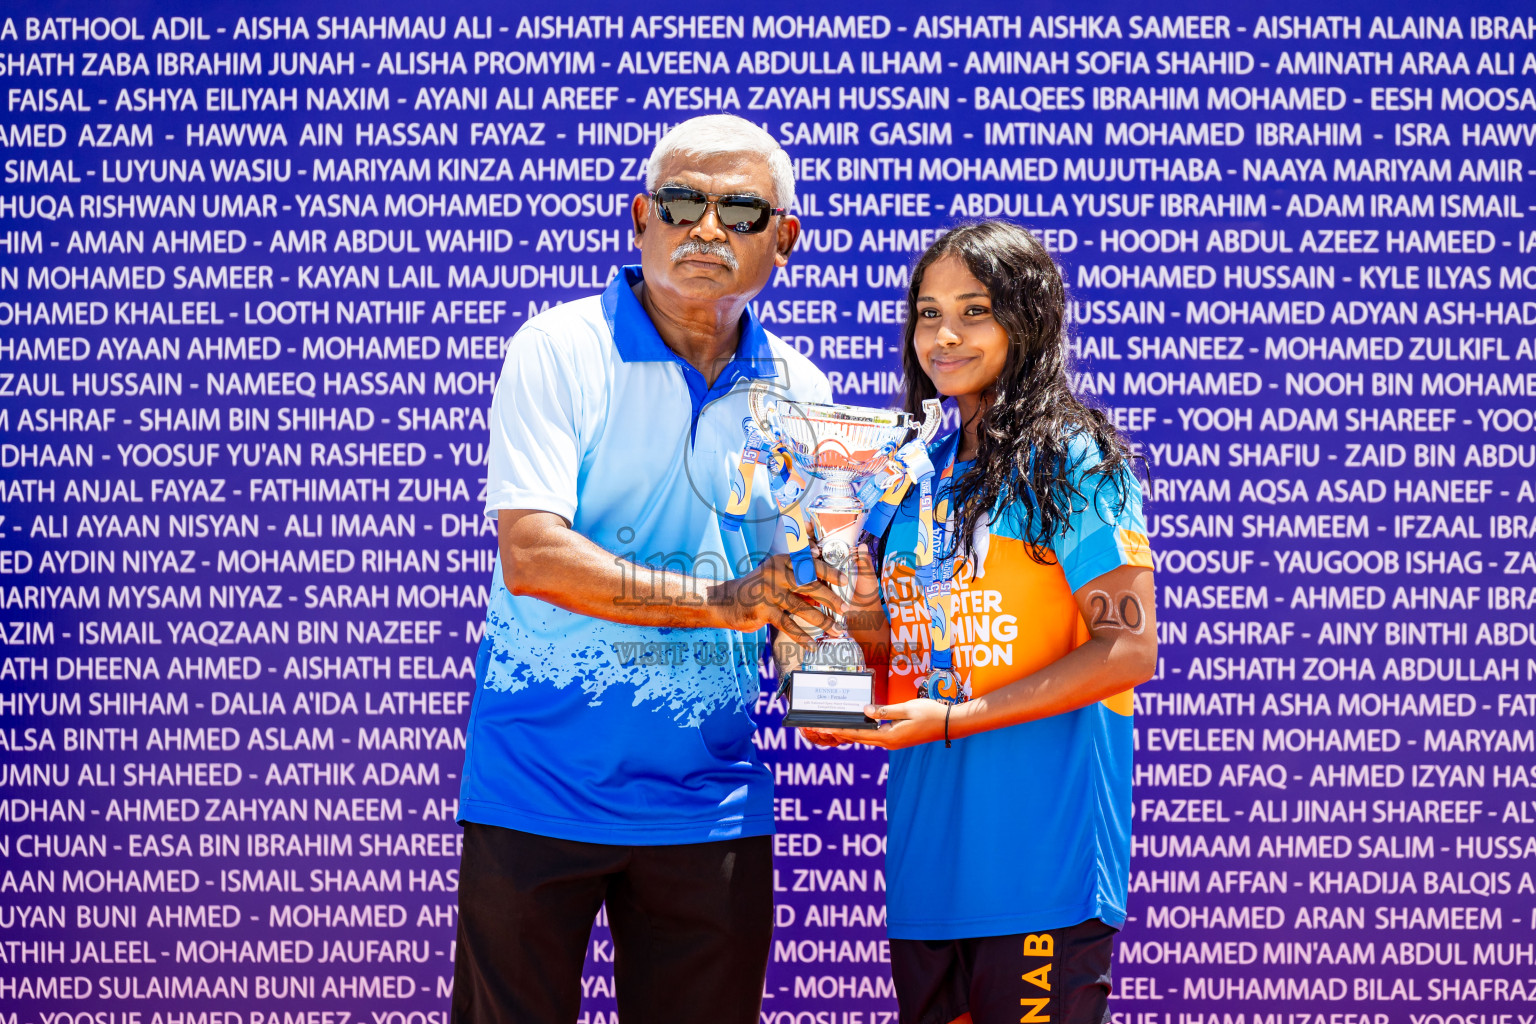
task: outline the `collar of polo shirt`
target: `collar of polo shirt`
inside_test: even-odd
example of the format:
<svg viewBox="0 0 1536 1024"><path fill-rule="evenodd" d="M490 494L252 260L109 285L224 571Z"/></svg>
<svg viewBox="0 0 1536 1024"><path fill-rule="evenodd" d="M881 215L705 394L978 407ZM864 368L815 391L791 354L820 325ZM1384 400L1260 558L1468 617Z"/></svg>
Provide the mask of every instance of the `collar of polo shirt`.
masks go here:
<svg viewBox="0 0 1536 1024"><path fill-rule="evenodd" d="M699 372L669 348L659 334L634 291L634 287L644 279L640 265L625 265L602 294L602 308L620 357L626 362L676 361L695 374ZM710 392L727 390L739 379L770 379L778 376L767 334L748 304L742 313L741 339L732 362L721 372Z"/></svg>

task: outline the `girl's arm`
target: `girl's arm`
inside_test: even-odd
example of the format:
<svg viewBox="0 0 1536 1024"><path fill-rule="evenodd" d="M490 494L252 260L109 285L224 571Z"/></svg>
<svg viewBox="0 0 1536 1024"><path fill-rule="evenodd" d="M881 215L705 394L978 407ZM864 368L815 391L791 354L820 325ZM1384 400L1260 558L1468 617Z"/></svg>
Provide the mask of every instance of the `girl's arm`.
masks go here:
<svg viewBox="0 0 1536 1024"><path fill-rule="evenodd" d="M1086 642L1053 663L1025 677L962 704L949 706L935 700L921 699L865 709L868 716L892 723L877 730L817 730L826 741L861 743L895 749L943 739L948 712L948 736L953 739L1072 711L1119 694L1149 679L1155 670L1157 658L1153 572L1149 568L1123 565L1090 581L1074 594L1091 636Z"/></svg>

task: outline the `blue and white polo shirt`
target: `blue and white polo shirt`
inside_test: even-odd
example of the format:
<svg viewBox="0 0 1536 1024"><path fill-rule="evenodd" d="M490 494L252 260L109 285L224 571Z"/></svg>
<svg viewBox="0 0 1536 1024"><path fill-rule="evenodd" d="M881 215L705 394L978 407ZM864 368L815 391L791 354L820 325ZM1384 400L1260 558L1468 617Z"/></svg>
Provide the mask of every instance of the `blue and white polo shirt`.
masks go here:
<svg viewBox="0 0 1536 1024"><path fill-rule="evenodd" d="M570 840L618 844L678 844L773 833L772 782L751 741L763 633L631 626L577 614L506 590L497 559L469 724L459 818ZM768 334L748 309L737 354L712 385L665 344L635 295L641 268L627 265L603 293L548 310L527 321L511 341L492 406L486 514L525 508L553 512L618 559L719 580L745 575L769 552L779 527L763 473L755 474L752 510L739 534L723 530L719 523L743 449L748 385L763 378L781 395L806 403L832 401L827 377L791 346ZM651 594L643 570L625 599L644 600Z"/></svg>

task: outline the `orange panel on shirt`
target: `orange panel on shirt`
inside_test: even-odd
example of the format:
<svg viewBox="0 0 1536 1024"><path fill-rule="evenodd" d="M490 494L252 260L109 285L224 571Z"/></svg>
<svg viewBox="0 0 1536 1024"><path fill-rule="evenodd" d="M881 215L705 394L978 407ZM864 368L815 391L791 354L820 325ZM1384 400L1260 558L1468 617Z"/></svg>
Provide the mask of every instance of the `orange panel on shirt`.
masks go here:
<svg viewBox="0 0 1536 1024"><path fill-rule="evenodd" d="M991 534L988 539L984 575L974 578L967 563L958 568L959 583L950 593L950 608L956 627L953 664L963 680L969 677L971 696L979 696L1047 666L1088 640L1089 633L1061 568L1055 564L1042 565L1031 558L1028 545L1017 539ZM892 620L893 653L888 701L897 702L915 698L917 682L928 673L927 613L912 566L888 560L883 582ZM902 657L904 646L915 644L914 657Z"/></svg>

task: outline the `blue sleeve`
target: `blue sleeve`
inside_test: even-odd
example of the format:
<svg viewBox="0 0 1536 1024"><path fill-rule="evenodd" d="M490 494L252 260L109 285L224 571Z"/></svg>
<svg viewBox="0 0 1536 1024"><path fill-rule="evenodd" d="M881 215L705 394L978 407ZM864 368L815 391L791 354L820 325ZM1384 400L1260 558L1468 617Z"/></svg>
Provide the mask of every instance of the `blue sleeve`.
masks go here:
<svg viewBox="0 0 1536 1024"><path fill-rule="evenodd" d="M569 522L575 517L579 472L584 447L581 426L585 406L580 384L596 375L594 368L576 366L568 349L537 328L526 325L517 331L508 347L492 400L487 461L486 515L494 517L499 509L551 511Z"/></svg>
<svg viewBox="0 0 1536 1024"><path fill-rule="evenodd" d="M1066 532L1053 538L1052 547L1073 593L1102 574L1124 565L1153 567L1142 503L1140 483L1129 470L1113 478L1091 473L1103 461L1098 447L1086 434L1078 434L1069 443L1069 479L1083 497L1073 499L1073 509Z"/></svg>

